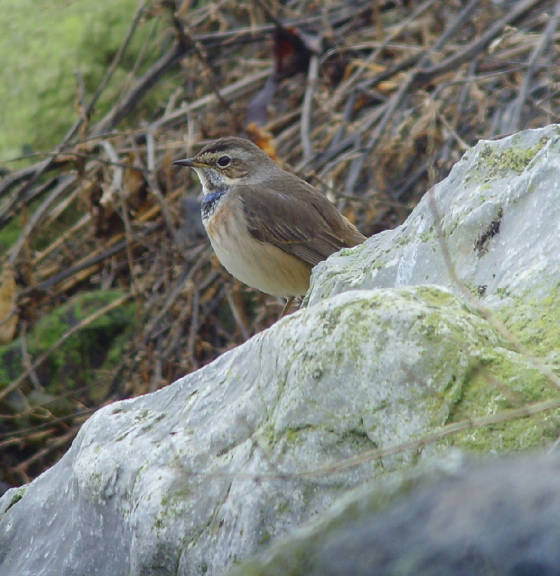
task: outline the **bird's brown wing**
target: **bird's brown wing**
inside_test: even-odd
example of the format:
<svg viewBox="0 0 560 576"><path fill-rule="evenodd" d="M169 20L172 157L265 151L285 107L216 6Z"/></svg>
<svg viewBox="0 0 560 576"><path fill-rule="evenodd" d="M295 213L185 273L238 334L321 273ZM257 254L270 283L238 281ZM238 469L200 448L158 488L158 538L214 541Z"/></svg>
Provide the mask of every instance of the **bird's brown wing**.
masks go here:
<svg viewBox="0 0 560 576"><path fill-rule="evenodd" d="M335 207L326 197L305 182L290 174L284 173L290 178L291 182L284 177L281 182L270 180L263 186L256 190L247 186L238 186L236 192L241 199L249 231L258 240L272 244L286 252L295 256L313 266L341 248L353 246L363 242L365 238Z"/></svg>

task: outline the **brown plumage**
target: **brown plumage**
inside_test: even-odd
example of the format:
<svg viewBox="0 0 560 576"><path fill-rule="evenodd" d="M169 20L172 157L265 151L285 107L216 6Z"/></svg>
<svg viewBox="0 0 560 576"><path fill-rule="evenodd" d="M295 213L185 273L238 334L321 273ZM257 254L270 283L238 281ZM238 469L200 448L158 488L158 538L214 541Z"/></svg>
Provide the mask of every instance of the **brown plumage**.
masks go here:
<svg viewBox="0 0 560 576"><path fill-rule="evenodd" d="M307 290L312 267L343 247L353 247L366 239L336 208L325 196L300 178L283 170L265 153L249 140L229 136L208 144L193 158L178 161L177 164L194 167L201 181L204 195L202 205L203 222L218 257L229 272L250 286L271 294L283 296L300 296Z"/></svg>

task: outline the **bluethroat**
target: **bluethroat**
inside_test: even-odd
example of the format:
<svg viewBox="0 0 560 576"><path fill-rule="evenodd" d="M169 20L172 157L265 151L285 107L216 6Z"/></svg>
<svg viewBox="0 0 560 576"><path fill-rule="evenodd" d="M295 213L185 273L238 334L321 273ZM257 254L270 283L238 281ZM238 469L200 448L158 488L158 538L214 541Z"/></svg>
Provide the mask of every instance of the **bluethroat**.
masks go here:
<svg viewBox="0 0 560 576"><path fill-rule="evenodd" d="M233 276L250 286L268 294L285 297L301 296L308 290L312 267L343 247L351 247L363 242L365 238L352 223L348 221L324 195L302 179L281 169L266 153L249 140L236 137L226 137L209 143L193 157L176 161L177 165L191 167L196 171L202 185L203 195L201 207L202 221L218 259Z"/></svg>

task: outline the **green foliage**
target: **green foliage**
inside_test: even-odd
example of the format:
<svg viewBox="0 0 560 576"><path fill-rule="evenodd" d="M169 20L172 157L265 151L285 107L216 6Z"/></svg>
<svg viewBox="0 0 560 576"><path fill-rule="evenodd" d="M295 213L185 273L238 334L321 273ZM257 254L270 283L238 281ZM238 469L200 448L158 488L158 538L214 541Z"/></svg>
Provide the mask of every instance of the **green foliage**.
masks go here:
<svg viewBox="0 0 560 576"><path fill-rule="evenodd" d="M16 242L20 235L22 229L20 224L17 218L13 218L9 224L0 229L0 253L5 254L11 246Z"/></svg>
<svg viewBox="0 0 560 576"><path fill-rule="evenodd" d="M101 316L90 324L74 333L49 355L48 359L38 368L37 372L46 388L47 394L56 395L70 389L76 389L85 385L96 384L89 397L97 396L103 387L104 374L111 375L111 369L118 364L122 356L127 334L133 330L135 325L134 304L120 306ZM51 348L73 327L104 306L121 297L122 293L118 291L97 291L77 296L39 320L34 328L27 336L27 347L31 358L35 359ZM22 366L20 341L0 347L0 389L21 374Z"/></svg>
<svg viewBox="0 0 560 576"><path fill-rule="evenodd" d="M79 71L84 81L87 98L92 95L123 41L138 4L138 0L51 0L45 3L32 0L4 0L0 14L0 48L3 64L0 68L0 100L2 104L0 131L0 161L34 150L48 149L56 143L76 119L75 101L78 93L75 73ZM146 40L151 25L141 24L125 57L99 104L98 114L105 111L114 96L120 91L123 81L132 69L140 49ZM151 54L152 61L157 55Z"/></svg>

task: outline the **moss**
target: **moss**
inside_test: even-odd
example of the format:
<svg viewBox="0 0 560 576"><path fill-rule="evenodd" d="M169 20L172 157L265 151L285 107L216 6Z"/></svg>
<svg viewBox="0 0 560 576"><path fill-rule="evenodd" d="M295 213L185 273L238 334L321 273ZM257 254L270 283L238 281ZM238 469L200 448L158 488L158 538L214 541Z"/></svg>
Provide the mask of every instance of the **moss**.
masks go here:
<svg viewBox="0 0 560 576"><path fill-rule="evenodd" d="M0 228L0 253L6 253L11 246L17 241L22 231L22 227L18 219L13 219L5 226Z"/></svg>
<svg viewBox="0 0 560 576"><path fill-rule="evenodd" d="M185 512L185 506L188 504L189 498L192 498L192 491L186 486L181 487L181 488L170 493L168 492L162 496L159 508L160 511L156 520L156 521L162 528L165 524L167 519L182 516Z"/></svg>
<svg viewBox="0 0 560 576"><path fill-rule="evenodd" d="M285 431L285 438L289 445L292 446L297 442L301 429L301 428L295 429L297 428L290 428Z"/></svg>
<svg viewBox="0 0 560 576"><path fill-rule="evenodd" d="M410 236L403 233L404 231L399 234L396 237L393 245L393 249L400 248L404 247L409 245L411 241L411 237Z"/></svg>
<svg viewBox="0 0 560 576"><path fill-rule="evenodd" d="M440 307L449 305L456 306L457 302L456 297L451 293L446 290L434 286L424 285L420 285L415 288L414 292L419 297L428 305Z"/></svg>
<svg viewBox="0 0 560 576"><path fill-rule="evenodd" d="M472 359L472 365L462 382L453 384L450 388L453 396L453 408L450 412L449 421L458 421L490 415L500 412L559 397L560 392L546 377L524 351L515 350L515 340L519 340L537 357L543 358L547 353L558 350L560 336L557 321L560 311L557 289L548 297L532 303L517 300L512 306L501 309L499 315L504 317L512 338L502 337L500 346L490 342L485 346L481 346ZM478 429L472 429L456 435L449 440L451 444L483 452L502 451L509 452L541 446L557 438L560 427L560 411L552 411L525 418L519 418L499 424Z"/></svg>
<svg viewBox="0 0 560 576"><path fill-rule="evenodd" d="M498 332L491 322L477 315L448 292L429 286L415 287L408 295L402 291L400 297L421 299L430 308L418 316L418 321L411 329L422 332L426 347L439 352L431 358L433 365L425 365L422 371L435 381L448 381L442 393L426 399L426 407L431 414L434 426L485 416L558 397L560 392L539 369L528 355L534 356L549 366L558 361L557 352L560 348L560 331L557 320L560 316L560 284L544 298L518 298L494 314L505 323L512 336ZM540 446L557 437L560 426L560 410L524 418L520 418L498 425L468 431L451 437L446 443L483 452L502 451L508 452ZM517 349L516 340L520 342L529 352ZM442 410L447 410L446 421L441 421Z"/></svg>
<svg viewBox="0 0 560 576"><path fill-rule="evenodd" d="M109 384L107 376L120 359L127 340L127 334L133 331L136 320L133 303L121 306L98 318L87 326L77 331L69 337L49 355L48 359L38 368L37 373L48 394L56 397L61 391L95 383L94 397L104 393L103 383ZM73 327L103 306L112 302L121 297L122 293L118 291L98 291L79 295L42 318L28 335L27 346L30 357L34 359L49 350ZM0 386L5 385L16 378L22 372L21 347L19 341L0 347Z"/></svg>

